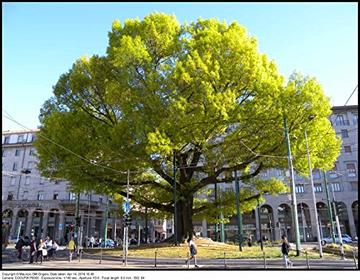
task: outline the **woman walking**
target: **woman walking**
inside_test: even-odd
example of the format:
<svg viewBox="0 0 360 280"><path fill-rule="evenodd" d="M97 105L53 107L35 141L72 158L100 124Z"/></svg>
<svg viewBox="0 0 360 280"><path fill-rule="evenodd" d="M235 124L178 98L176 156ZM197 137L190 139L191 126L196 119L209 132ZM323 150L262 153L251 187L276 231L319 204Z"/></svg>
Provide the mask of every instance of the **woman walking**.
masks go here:
<svg viewBox="0 0 360 280"><path fill-rule="evenodd" d="M73 254L75 252L76 246L75 242L73 237L71 237L71 240L69 242L67 248L68 246L69 252L69 262L73 261L72 260Z"/></svg>
<svg viewBox="0 0 360 280"><path fill-rule="evenodd" d="M293 264L289 259L289 255L288 257L290 245L289 244L286 236L284 234L282 237L283 243L282 241L281 250L283 255L284 263L285 261L285 266L287 269L290 265L291 268L293 265Z"/></svg>
<svg viewBox="0 0 360 280"><path fill-rule="evenodd" d="M44 256L48 255L47 254L47 252L45 244L43 240L44 239L40 239L37 249L36 260L36 264L38 261L39 256L40 258L40 264L42 264Z"/></svg>
<svg viewBox="0 0 360 280"><path fill-rule="evenodd" d="M189 237L187 241L188 243L190 253L190 257L187 259L185 263L188 264L188 263L191 259L195 259L194 260L195 267L200 267L197 264L196 256L197 252L197 247L194 241L194 237Z"/></svg>

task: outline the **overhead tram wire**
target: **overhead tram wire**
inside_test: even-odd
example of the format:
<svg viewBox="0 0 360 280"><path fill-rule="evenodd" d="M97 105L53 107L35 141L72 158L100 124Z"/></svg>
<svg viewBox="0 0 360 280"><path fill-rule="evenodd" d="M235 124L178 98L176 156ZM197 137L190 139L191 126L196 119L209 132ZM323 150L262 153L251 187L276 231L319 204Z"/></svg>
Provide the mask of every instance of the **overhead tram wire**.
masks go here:
<svg viewBox="0 0 360 280"><path fill-rule="evenodd" d="M89 160L82 156L59 144L54 141L43 135L39 135L39 136L48 141L67 151L72 154L81 159L93 165L106 169L110 170L117 173L126 174L127 172L128 171L123 171L117 170L107 166L103 166L96 163L90 160ZM17 124L23 128L29 130L31 130L17 121L8 113L4 110L3 111L9 116L4 115L4 117ZM129 171L133 173L139 173L136 171Z"/></svg>
<svg viewBox="0 0 360 280"><path fill-rule="evenodd" d="M344 106L347 106L347 104L355 92L358 87L358 86L357 84L353 91L350 95L346 102Z"/></svg>
<svg viewBox="0 0 360 280"><path fill-rule="evenodd" d="M70 152L76 156L88 162L93 165L94 165L111 170L118 173L122 173L124 174L128 172L126 171L121 171L105 166L100 165L93 162L77 154L65 147L57 143L52 140L45 137L46 136L41 136L46 140L49 141ZM240 140L239 142L251 152L252 154L257 155L261 157L278 158L284 159L288 157L284 156L280 156L261 154L257 153ZM8 113L3 109L3 111L10 117L4 116L8 119L16 123L20 126L28 130L31 130L26 127L18 122ZM200 166L178 166L179 169L186 169L197 168ZM351 97L354 93L358 86L359 85L357 85L346 102L345 107L348 101L349 101ZM129 171L132 173L140 173L137 171ZM325 134L326 135L330 132L330 128ZM348 132L352 131L357 129L350 129L352 130L348 130ZM114 161L110 161L109 163L113 162Z"/></svg>

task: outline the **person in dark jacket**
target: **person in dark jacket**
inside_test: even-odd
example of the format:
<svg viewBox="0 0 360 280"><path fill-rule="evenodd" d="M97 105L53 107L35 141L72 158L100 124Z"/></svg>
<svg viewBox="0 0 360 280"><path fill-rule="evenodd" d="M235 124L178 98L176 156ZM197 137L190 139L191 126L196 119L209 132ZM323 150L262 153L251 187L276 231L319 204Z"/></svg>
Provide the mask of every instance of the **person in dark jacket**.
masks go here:
<svg viewBox="0 0 360 280"><path fill-rule="evenodd" d="M29 262L30 264L34 262L35 255L37 254L37 249L36 240L34 236L33 235L30 245L30 258Z"/></svg>
<svg viewBox="0 0 360 280"><path fill-rule="evenodd" d="M21 237L20 238L17 242L15 246L15 250L16 249L18 250L18 254L17 258L20 260L22 260L23 247L25 246L29 246L30 245L30 241L28 236L25 236L25 238Z"/></svg>
<svg viewBox="0 0 360 280"><path fill-rule="evenodd" d="M293 264L289 259L289 255L288 257L290 246L286 236L284 235L283 234L282 238L281 253L282 251L284 262L285 262L285 266L287 269L290 265L291 268Z"/></svg>

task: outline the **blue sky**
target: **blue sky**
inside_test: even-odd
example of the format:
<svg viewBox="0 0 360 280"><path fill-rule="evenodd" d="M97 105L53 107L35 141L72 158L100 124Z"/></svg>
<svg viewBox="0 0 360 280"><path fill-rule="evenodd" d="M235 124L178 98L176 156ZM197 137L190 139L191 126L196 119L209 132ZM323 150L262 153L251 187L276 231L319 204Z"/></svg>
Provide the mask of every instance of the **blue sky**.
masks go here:
<svg viewBox="0 0 360 280"><path fill-rule="evenodd" d="M260 52L267 54L269 58L275 60L280 72L287 78L295 69L306 75L315 76L322 85L333 106L343 106L358 82L358 20L357 3L287 3L253 3L153 3L3 3L2 16L3 61L2 66L3 130L18 130L23 128L4 118L4 110L20 123L29 128L36 128L39 124L38 117L41 106L52 94L52 86L55 85L60 75L68 71L74 61L82 55L105 54L108 41L107 35L111 28L112 20L119 19L122 23L127 18L143 17L152 12L163 12L174 14L180 23L195 21L198 17L207 18L215 17L228 23L236 21L245 26L250 34L257 38ZM348 104L358 104L357 90Z"/></svg>

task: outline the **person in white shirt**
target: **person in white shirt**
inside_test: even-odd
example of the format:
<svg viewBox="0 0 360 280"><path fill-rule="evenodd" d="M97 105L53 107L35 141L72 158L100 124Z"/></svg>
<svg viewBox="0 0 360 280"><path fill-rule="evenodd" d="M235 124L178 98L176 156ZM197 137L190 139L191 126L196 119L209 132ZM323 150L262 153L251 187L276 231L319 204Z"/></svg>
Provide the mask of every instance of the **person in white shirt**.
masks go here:
<svg viewBox="0 0 360 280"><path fill-rule="evenodd" d="M191 259L195 259L194 260L195 267L200 267L197 264L196 253L197 255L197 247L194 241L194 237L189 237L187 241L188 243L190 253L190 257L187 259L185 263L188 264L188 263Z"/></svg>
<svg viewBox="0 0 360 280"><path fill-rule="evenodd" d="M95 240L94 236L91 236L90 241L90 247L93 248L94 246Z"/></svg>

